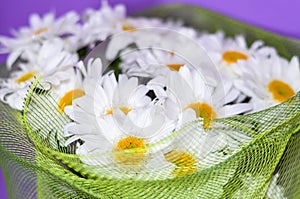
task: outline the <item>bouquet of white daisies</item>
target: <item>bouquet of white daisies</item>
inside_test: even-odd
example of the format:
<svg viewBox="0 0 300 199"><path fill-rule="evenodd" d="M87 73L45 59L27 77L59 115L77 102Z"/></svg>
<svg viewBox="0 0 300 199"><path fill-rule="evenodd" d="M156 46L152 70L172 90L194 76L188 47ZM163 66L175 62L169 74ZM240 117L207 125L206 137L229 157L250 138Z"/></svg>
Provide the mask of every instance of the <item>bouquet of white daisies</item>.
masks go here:
<svg viewBox="0 0 300 199"><path fill-rule="evenodd" d="M239 23L199 8L183 6L170 6L158 8L142 13L142 17L127 17L125 8L122 4L111 8L105 1L99 10L87 9L81 17L72 11L56 19L52 13L42 16L30 15L29 26L14 32L14 38L0 37L1 51L9 53L5 66L1 66L0 93L0 136L1 166L10 179L7 183L10 196L15 198L296 198L299 194L300 179L299 166L300 138L299 134L300 120L300 70L298 57L292 55L300 46L299 42L280 37ZM259 37L275 47L265 44Z"/></svg>

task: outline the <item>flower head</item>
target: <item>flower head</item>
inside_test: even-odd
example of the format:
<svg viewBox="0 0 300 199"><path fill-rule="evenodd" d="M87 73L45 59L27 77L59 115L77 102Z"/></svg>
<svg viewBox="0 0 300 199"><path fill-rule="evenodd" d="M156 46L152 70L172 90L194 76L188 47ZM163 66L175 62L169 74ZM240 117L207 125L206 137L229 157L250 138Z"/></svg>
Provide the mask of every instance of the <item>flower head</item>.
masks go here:
<svg viewBox="0 0 300 199"><path fill-rule="evenodd" d="M270 57L277 56L276 50L272 47L264 46L262 41L256 41L248 48L244 35L238 35L233 38L225 38L224 32L219 31L214 34L203 34L200 38L200 42L203 46L212 60L218 67L220 71L221 71L231 78L235 78L236 75L231 66L238 64L241 62L247 62L250 58L263 59Z"/></svg>
<svg viewBox="0 0 300 199"><path fill-rule="evenodd" d="M63 50L63 42L57 38L53 40L45 41L42 46L39 52L31 51L27 51L28 57L29 57L28 62L18 64L19 69L11 73L9 78L6 79L2 82L0 90L0 97L2 101L8 103L12 107L21 111L23 107L23 101L25 97L28 87L33 81L35 76L40 75L44 81L50 83L57 89L67 81L68 81L75 75L73 67L77 61L77 55L72 54L67 52Z"/></svg>
<svg viewBox="0 0 300 199"><path fill-rule="evenodd" d="M291 97L300 90L300 81L299 83L300 75L299 62L297 57L293 57L290 62L280 57L277 57L272 59L253 59L249 60L249 62L241 64L239 67L234 67L234 70L240 75L240 79L235 81L235 86L239 89L244 93L252 97L251 101L252 101L254 107L254 111L261 110L285 101Z"/></svg>
<svg viewBox="0 0 300 199"><path fill-rule="evenodd" d="M48 13L41 17L36 14L32 14L29 19L30 27L23 27L18 31L12 32L16 38L0 37L0 42L3 46L2 51L5 52L11 52L7 60L7 67L10 69L15 62L19 57L26 60L29 58L27 52L30 51L39 51L42 47L41 43L42 43L48 40L59 39L63 41L64 50L72 51L76 51L76 40L74 35L78 32L80 27L77 23L80 17L74 12L70 12L57 19L56 20L53 13Z"/></svg>
<svg viewBox="0 0 300 199"><path fill-rule="evenodd" d="M182 121L178 123L182 125L187 122L200 118L204 119L204 126L208 128L212 119L226 117L239 114L251 110L251 105L246 103L229 105L229 103L237 99L240 93L233 87L232 81L223 81L224 85L218 84L214 81L211 81L210 78L206 78L207 80L197 71L184 66L180 69L178 73L172 72L166 79L162 78L155 79L150 83L156 85L161 85L160 87L165 87L168 94L164 95L164 101L166 113L170 118L175 119L177 118ZM158 93L161 93L161 89L159 86L154 86L154 90Z"/></svg>

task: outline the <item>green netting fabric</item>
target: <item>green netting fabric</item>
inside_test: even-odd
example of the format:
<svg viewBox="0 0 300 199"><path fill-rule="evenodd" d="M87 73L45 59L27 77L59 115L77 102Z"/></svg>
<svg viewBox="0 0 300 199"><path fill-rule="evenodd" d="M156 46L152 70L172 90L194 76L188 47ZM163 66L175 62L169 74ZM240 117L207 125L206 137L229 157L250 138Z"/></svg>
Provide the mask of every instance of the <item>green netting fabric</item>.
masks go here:
<svg viewBox="0 0 300 199"><path fill-rule="evenodd" d="M192 155L196 157L196 161L188 165L173 167L154 161L147 170L136 168L132 170L111 162L106 162L116 155L127 156L125 152L120 153L96 154L89 156L79 156L75 154L76 142L66 147L63 132L64 125L70 122L69 118L58 111L56 96L51 93L48 85L37 80L32 85L26 99L25 108L23 113L13 110L0 102L0 163L4 172L10 198L206 198L287 198L296 199L300 198L300 92L286 102L267 110L243 116L213 120L211 128L207 132L203 132L203 120L198 120L188 124L170 136L148 147L155 150L150 157L165 156L168 148L178 148L185 146ZM142 14L144 16L156 16L164 18L172 17L184 20L187 24L199 29L211 31L222 29L229 35L244 33L250 41L260 38L276 48L282 56L289 57L295 54L299 54L299 42L282 38L247 26L198 8L181 6L161 7ZM216 140L225 143L225 147L219 151L211 151L210 146L204 147L204 133L216 135L222 140ZM171 159L176 157L171 152L167 157Z"/></svg>
<svg viewBox="0 0 300 199"><path fill-rule="evenodd" d="M0 132L1 165L6 175L9 195L13 198L265 198L267 193L268 198L299 198L300 192L300 167L299 163L300 141L300 93L284 103L264 111L243 116L214 120L210 129L206 133L222 135L222 139L229 145L223 151L207 153L206 157L201 155L205 150L201 149L202 140L202 120L195 121L185 126L171 136L151 147L159 147L167 143L181 143L188 146L190 153L197 157L196 162L192 166L193 172L189 172L190 166L185 167L181 171L186 175L167 175L171 168L174 174L183 168L173 168L155 162L147 172L139 170L134 173L126 171L113 164L93 165L83 163L96 159L100 164L103 157L113 157L116 152L109 154L99 154L88 157L78 156L74 154L76 143L64 148L64 140L62 136L63 126L70 120L58 112L55 98L44 84L35 81L30 90L26 101L23 115L9 108L5 105L0 104L1 117ZM165 151L156 151L152 156L159 155ZM220 152L224 156L218 156Z"/></svg>

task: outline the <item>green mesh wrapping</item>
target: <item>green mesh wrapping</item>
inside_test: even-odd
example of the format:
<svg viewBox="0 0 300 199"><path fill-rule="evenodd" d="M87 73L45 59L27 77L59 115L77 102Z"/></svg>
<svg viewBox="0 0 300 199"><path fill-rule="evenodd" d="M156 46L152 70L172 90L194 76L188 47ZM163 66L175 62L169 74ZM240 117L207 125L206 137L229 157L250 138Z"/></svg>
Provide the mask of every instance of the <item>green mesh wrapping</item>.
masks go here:
<svg viewBox="0 0 300 199"><path fill-rule="evenodd" d="M300 93L286 102L264 111L243 116L214 120L210 131L217 132L223 135L236 146L233 150L229 151L227 157L221 160L212 156L210 161L214 162L213 166L201 169L201 161L196 163L198 168L196 172L182 177L166 176L162 168L156 168L147 173L140 173L138 178L133 178L114 167L100 166L91 166L81 163L82 158L92 159L97 157L81 157L74 154L75 144L68 147L63 147L64 139L62 135L64 125L70 121L65 115L61 115L57 110L57 99L46 89L47 85L40 83L37 79L31 87L25 105L24 113L17 112L0 102L0 162L4 172L10 198L250 198L265 198L268 189L273 190L274 198L282 198L282 193L285 198L298 199L300 195ZM166 142L178 139L185 143L199 139L201 133L199 129L203 125L201 120L189 124L162 142L150 147L158 147ZM191 15L201 12L192 8L181 8L179 13L173 8L175 14L187 12ZM202 15L207 17L207 25L220 24L217 20L212 23L206 10ZM195 154L199 154L199 149L191 146L190 150ZM285 51L282 47L281 54L290 55L290 51ZM231 21L224 19L223 24L235 24ZM159 8L160 12L151 12L160 15L164 8ZM111 154L98 154L107 157L115 155ZM291 52L297 48L291 45ZM275 184L271 179L276 178ZM279 192L278 187L282 188Z"/></svg>
<svg viewBox="0 0 300 199"><path fill-rule="evenodd" d="M298 156L300 148L299 136L300 120L300 93L286 102L267 110L249 115L215 120L213 122L212 129L226 135L237 143L235 148L227 158L208 168L199 170L195 173L181 177L175 177L163 180L164 175L154 170L151 174L140 175L140 179L131 179L121 172L118 178L112 175L107 168L88 166L80 162L80 157L73 154L73 147L66 148L59 145L58 136L45 136L48 129L37 130L45 124L49 127L50 135L53 131L60 132L50 127L60 124L68 123L66 116L53 114L57 111L57 104L49 91L43 89L43 86L36 81L31 88L25 106L23 121L21 114L12 110L5 105L0 104L1 116L1 163L6 174L9 194L13 198L151 198L264 198L272 177L275 173L280 172L280 177L275 185L283 187L285 197L292 198L299 196L300 177ZM189 142L197 139L202 121L200 120L189 124L169 139L175 139L179 138L184 142ZM37 104L45 105L45 109L38 108ZM39 114L44 115L44 121L40 120ZM197 147L190 150L197 152ZM50 113L53 118L47 119ZM24 128L24 121L28 129Z"/></svg>

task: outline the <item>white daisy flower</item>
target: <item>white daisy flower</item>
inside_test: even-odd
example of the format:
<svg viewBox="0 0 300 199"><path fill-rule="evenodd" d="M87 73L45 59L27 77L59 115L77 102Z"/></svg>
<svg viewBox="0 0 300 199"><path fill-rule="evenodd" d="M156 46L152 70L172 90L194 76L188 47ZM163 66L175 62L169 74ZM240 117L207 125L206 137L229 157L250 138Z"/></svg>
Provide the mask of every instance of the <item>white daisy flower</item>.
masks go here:
<svg viewBox="0 0 300 199"><path fill-rule="evenodd" d="M58 85L54 86L54 84L51 88L51 90L54 94L57 99L58 108L57 106L57 108L60 113L64 113L64 111L65 107L70 106L73 104L73 100L81 97L85 95L82 84L82 76L80 72L76 69L69 71L69 79L63 81Z"/></svg>
<svg viewBox="0 0 300 199"><path fill-rule="evenodd" d="M145 95L149 90L148 88L142 85L138 85L138 78L128 78L124 75L120 75L117 82L117 79L114 74L115 73L110 72L102 77L102 64L100 59L90 59L88 63L88 69L86 72L82 63L79 64L79 68L83 69L85 77L83 84L85 94L86 95L82 98L75 101L80 104L81 108L87 109L92 104L94 104L95 113L97 117L104 117L108 115L117 114L126 115L139 108L145 106L151 102L150 98Z"/></svg>
<svg viewBox="0 0 300 199"><path fill-rule="evenodd" d="M161 75L165 75L170 71L178 71L182 66L187 65L185 66L207 65L206 70L208 70L212 64L209 58L203 49L197 41L197 34L193 29L182 27L173 30L157 28L145 29L136 31L136 39L132 42L137 45L137 49L133 48L128 48L122 51L121 56L122 61L120 65L121 70L130 76L154 77ZM149 40L151 34L156 35ZM203 64L203 62L207 62L207 64ZM196 53L189 53L194 52Z"/></svg>
<svg viewBox="0 0 300 199"><path fill-rule="evenodd" d="M72 54L64 50L63 46L64 42L60 39L56 38L57 39L49 40L44 42L41 48L38 52L30 51L26 52L28 59L28 63L21 63L19 66L22 70L27 72L34 73L34 71L38 71L37 74L41 75L43 79L52 84L58 85L61 80L64 80L70 78L63 72L68 70L74 66L78 62L78 58L77 54ZM46 78L53 74L55 74L52 78Z"/></svg>
<svg viewBox="0 0 300 199"><path fill-rule="evenodd" d="M41 17L36 14L32 14L29 19L30 26L21 28L19 31L14 31L13 34L16 38L10 38L2 36L0 38L0 42L3 46L2 52L11 52L7 60L7 65L9 69L15 61L21 56L26 59L27 57L23 53L29 50L36 49L40 46L40 42L51 39L59 37L63 39L66 42L65 45L66 48L73 48L75 44L71 42L75 42L74 38L72 38L79 30L79 25L75 23L79 20L79 16L74 12L70 12L56 20L53 13L48 13ZM72 51L76 51L76 49L71 49Z"/></svg>
<svg viewBox="0 0 300 199"><path fill-rule="evenodd" d="M175 46L185 43L185 45L181 45L181 48L188 46L186 42L183 42L178 39L178 37L174 38L174 33L178 34L183 35L187 38L193 39L197 35L196 31L190 28L179 26L182 24L175 22L171 21L163 22L162 20L154 18L149 19L141 18L127 18L127 23L131 24L130 28L125 29L121 32L112 36L107 49L106 56L107 59L111 60L115 59L119 52L124 49L131 44L135 44L139 48L146 48L153 47L167 49L170 51L176 50L171 47L167 48L165 44L169 45L175 43L165 38L171 38L178 41L176 42L180 43Z"/></svg>
<svg viewBox="0 0 300 199"><path fill-rule="evenodd" d="M196 172L203 168L201 164L200 168L200 161L202 165L202 160L208 153L202 150L205 139L201 133L201 139L198 133L194 133L186 135L188 130L183 127L181 131L178 132L178 134L173 141L172 145L169 146L168 149L164 155L166 161L169 162L175 166L174 170L172 172L173 176L180 177L185 176ZM203 127L198 127L201 128Z"/></svg>
<svg viewBox="0 0 300 199"><path fill-rule="evenodd" d="M110 6L107 1L103 0L102 3L102 7L98 10L88 9L84 15L84 22L81 33L80 32L83 45L93 44L98 41L103 41L109 36L115 33L122 31L132 30L135 28L126 22L126 10L125 5L119 4L114 7Z"/></svg>
<svg viewBox="0 0 300 199"><path fill-rule="evenodd" d="M13 108L20 110L22 110L23 103L26 93L26 91L36 75L40 75L43 80L52 84L57 87L58 87L61 82L66 81L70 78L69 74L73 72L73 65L75 65L77 61L77 55L73 55L63 50L63 42L57 39L53 39L55 40L45 41L40 51L35 54L35 52L27 52L30 61L27 63L20 63L19 66L20 69L11 73L10 78L9 78L2 82L0 90L0 99L4 102L9 104Z"/></svg>
<svg viewBox="0 0 300 199"><path fill-rule="evenodd" d="M135 29L128 31L121 32L112 36L110 41L109 41L105 56L108 60L114 60L120 52L122 50L129 46L129 45L134 44L139 48L150 47L154 45L159 44L161 40L161 36L159 34L159 29L157 30L153 29L149 29L135 28Z"/></svg>
<svg viewBox="0 0 300 199"><path fill-rule="evenodd" d="M147 77L154 78L152 77L167 75L171 71L179 71L180 67L188 64L187 61L176 55L172 52L167 52L163 50L153 49L149 49L137 50L130 51L132 50L128 49L122 53L121 58L122 61L120 65L121 70L126 74L130 76Z"/></svg>
<svg viewBox="0 0 300 199"><path fill-rule="evenodd" d="M28 92L28 87L23 87L19 88L19 86L14 83L16 82L3 79L0 82L1 83L0 90L0 100L5 103L7 104L14 109L21 110L23 110L23 106L27 92Z"/></svg>
<svg viewBox="0 0 300 199"><path fill-rule="evenodd" d="M63 128L64 124L60 123L57 123L57 118L61 118L63 113L66 106L72 105L73 100L80 97L84 95L83 88L76 84L76 82L81 79L81 75L76 68L65 71L65 74L70 78L62 81L61 80L59 85L54 85L39 79L39 81L35 88L39 88L38 91L40 92L33 92L31 97L26 108L27 111L26 114L28 121L33 121L29 124L32 131L37 132L38 130L40 136L46 139L53 140L57 140L58 142L50 142L51 147L57 148L57 144L59 143L60 146L64 146L66 139L64 135ZM13 95L17 95L21 92L19 91ZM15 101L10 100L9 103L13 103ZM19 103L23 105L23 100ZM37 114L40 117L36 117Z"/></svg>
<svg viewBox="0 0 300 199"><path fill-rule="evenodd" d="M232 78L236 76L235 75L230 66L234 65L241 61L245 61L252 57L254 57L258 59L262 58L266 58L276 56L277 54L275 49L271 47L263 46L263 41L256 41L248 48L245 38L241 35L235 36L235 38L225 38L225 32L219 31L214 34L204 34L200 37L199 41L203 46L214 63L218 66L220 70L228 75Z"/></svg>
<svg viewBox="0 0 300 199"><path fill-rule="evenodd" d="M149 111L139 112L139 108L147 107L152 105L151 99L145 95L150 91L146 86L142 85L138 85L138 78L128 78L124 75L120 75L117 80L114 73L109 73L101 77L102 65L100 59L96 59L94 62L91 58L88 63L88 67L91 72L88 71L86 76L83 82L83 85L85 96L79 99L75 100L75 108L73 105L73 112L69 113L76 117L76 110L80 111L82 109L87 110L93 110L93 114L95 114L97 118L103 118L109 115L113 115L120 123L126 122L123 118L128 115L136 125L141 126L146 125L145 120L148 116L154 114L155 110L147 109ZM92 77L88 74L95 75ZM90 105L94 105L92 109ZM80 68L84 68L81 65ZM92 71L99 70L96 72Z"/></svg>
<svg viewBox="0 0 300 199"><path fill-rule="evenodd" d="M214 128L208 130L201 126L199 122L195 121L187 124L180 129L175 134L172 144L168 146L165 155L165 159L176 166L172 173L175 176L183 176L197 172L197 171L205 169L218 164L223 161L227 159L235 153L240 150L241 145L245 144L247 142L251 141L250 136L242 135L238 132L230 131L224 131L224 126L220 124L215 125Z"/></svg>
<svg viewBox="0 0 300 199"><path fill-rule="evenodd" d="M240 79L235 81L235 86L245 94L253 98L250 100L253 104L254 111L261 110L285 101L291 97L300 90L300 74L299 61L297 57L293 57L290 62L282 58L278 57L274 57L273 59L251 59L247 62L239 64L241 65L232 68L240 75Z"/></svg>
<svg viewBox="0 0 300 199"><path fill-rule="evenodd" d="M152 84L156 93L161 93L154 84L160 84L167 89L167 96L165 99L165 107L167 116L174 120L174 116L182 116L182 121L178 123L181 125L189 121L195 120L197 118L204 118L204 127L207 128L210 126L210 120L216 118L228 117L242 113L251 110L251 105L246 103L234 104L228 104L235 100L240 94L233 88L233 84L229 81L222 82L214 85L210 83L205 82L204 78L197 70L193 71L184 66L180 68L179 73L172 73L168 76L166 81L155 79L149 83Z"/></svg>
<svg viewBox="0 0 300 199"><path fill-rule="evenodd" d="M81 160L88 164L94 164L99 165L116 163L124 166L128 165L145 166L144 161L148 161L148 151L149 145L153 144L162 138L168 135L164 133L169 127L164 125L164 118L158 114L162 110L157 110L154 104L146 94L149 89L145 90L143 86L138 86L136 78L128 78L120 75L117 83L114 74L110 73L102 77L100 76L98 80L91 78L96 86L92 85L92 81L88 80L89 76L87 76L83 83L85 95L72 101L74 106L65 107L65 112L75 121L66 126L65 130L65 134L69 139L66 144L72 143L74 141L80 139L84 143L78 147L77 154L82 155L88 155L108 153L116 153L113 158L104 160L102 158L84 158ZM94 61L90 61L89 64L91 70L90 74L98 74L102 66L99 58ZM134 151L127 154L126 150L130 150L132 148L137 148L138 152ZM118 119L118 112L122 117L122 123ZM134 119L130 118L132 113ZM146 116L150 114L151 118ZM95 72L92 70L98 70Z"/></svg>
<svg viewBox="0 0 300 199"><path fill-rule="evenodd" d="M158 133L152 128L148 128L138 129L138 131L125 132L123 127L121 126L114 120L112 114L104 118L96 118L87 112L82 111L81 115L82 119L73 123L67 124L65 134L67 136L71 136L68 143L72 142L76 139L82 140L83 144L79 145L76 151L76 154L81 155L81 160L88 165L94 165L96 170L103 171L109 170L110 176L115 174L119 178L126 174L129 177L134 177L138 174L142 175L152 170L156 170L155 175L162 175L159 173L166 173L157 169L159 167L163 167L166 171L166 167L170 174L174 166L165 160L160 150L166 146L156 142L164 138L164 133ZM160 128L160 132L164 132L164 128ZM164 176L164 178L173 177L170 175L168 176ZM94 119L100 120L97 123ZM108 164L110 168L105 168ZM121 172L123 175L119 176Z"/></svg>

